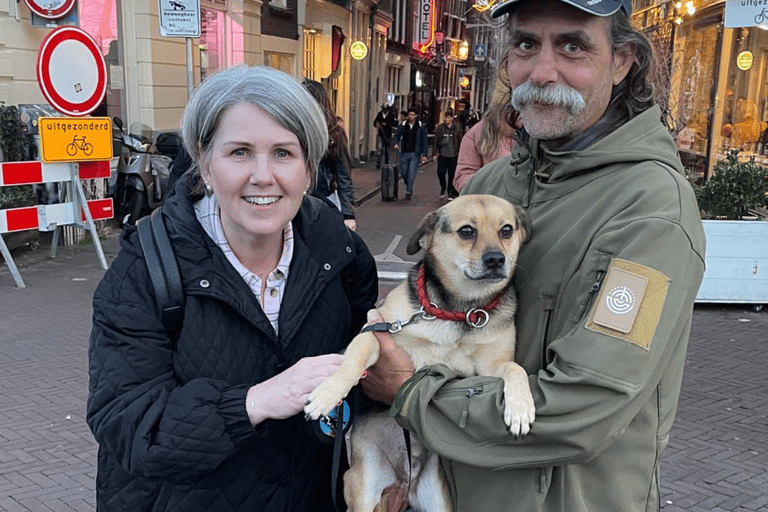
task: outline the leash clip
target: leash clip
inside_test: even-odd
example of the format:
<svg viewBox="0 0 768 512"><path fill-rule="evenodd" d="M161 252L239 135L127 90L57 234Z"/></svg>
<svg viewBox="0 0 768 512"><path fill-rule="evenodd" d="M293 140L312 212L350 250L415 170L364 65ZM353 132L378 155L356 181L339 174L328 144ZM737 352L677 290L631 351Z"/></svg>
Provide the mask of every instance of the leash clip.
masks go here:
<svg viewBox="0 0 768 512"><path fill-rule="evenodd" d="M399 333L405 326L409 324L414 323L420 320L433 320L437 317L427 314L423 306L419 310L414 313L409 319L405 320L397 320L391 323L389 328L389 332L393 334ZM430 304L437 309L437 306L433 303Z"/></svg>
<svg viewBox="0 0 768 512"><path fill-rule="evenodd" d="M481 308L475 308L468 311L465 318L467 324L474 328L479 329L484 327L488 324L490 317L489 313L485 310Z"/></svg>

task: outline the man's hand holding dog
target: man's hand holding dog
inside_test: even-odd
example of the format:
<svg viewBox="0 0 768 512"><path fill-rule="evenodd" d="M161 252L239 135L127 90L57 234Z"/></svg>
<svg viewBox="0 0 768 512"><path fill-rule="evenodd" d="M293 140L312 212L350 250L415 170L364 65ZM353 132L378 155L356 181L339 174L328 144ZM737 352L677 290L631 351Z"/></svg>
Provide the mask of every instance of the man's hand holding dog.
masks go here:
<svg viewBox="0 0 768 512"><path fill-rule="evenodd" d="M392 334L385 332L374 332L380 347L380 353L378 361L367 370L367 375L359 382L363 390L367 395L375 400L391 405L402 384L416 372L409 356L394 343ZM367 316L369 324L385 321L376 310L370 310Z"/></svg>

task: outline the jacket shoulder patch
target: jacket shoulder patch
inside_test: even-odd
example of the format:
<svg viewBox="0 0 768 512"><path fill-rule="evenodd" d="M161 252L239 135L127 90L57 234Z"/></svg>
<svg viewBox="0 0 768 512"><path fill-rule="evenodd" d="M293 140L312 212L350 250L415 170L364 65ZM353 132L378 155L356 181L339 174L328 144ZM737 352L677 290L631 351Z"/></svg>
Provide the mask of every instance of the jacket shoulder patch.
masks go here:
<svg viewBox="0 0 768 512"><path fill-rule="evenodd" d="M616 259L611 264L598 299L593 306L586 325L588 329L630 342L644 349L649 350L659 321L668 290L669 280L665 275L655 269L625 260Z"/></svg>

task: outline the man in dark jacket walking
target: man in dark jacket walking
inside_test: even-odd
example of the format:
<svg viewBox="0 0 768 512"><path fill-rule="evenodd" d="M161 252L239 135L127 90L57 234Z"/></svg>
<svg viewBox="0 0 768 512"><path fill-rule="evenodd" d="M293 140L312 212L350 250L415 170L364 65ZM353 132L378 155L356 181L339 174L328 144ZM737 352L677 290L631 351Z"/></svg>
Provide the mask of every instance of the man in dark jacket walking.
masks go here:
<svg viewBox="0 0 768 512"><path fill-rule="evenodd" d="M406 188L405 200L410 202L413 192L413 186L419 163L423 164L427 162L428 142L426 128L418 118L415 108L408 109L408 118L406 122L399 125L394 138L394 148L400 151L400 169Z"/></svg>
<svg viewBox="0 0 768 512"><path fill-rule="evenodd" d="M455 173L458 159L458 151L460 146L462 135L462 130L460 125L454 121L454 111L450 108L445 111L444 122L439 125L435 133L433 155L433 159L437 159L437 173L440 186L440 198L444 198L447 192L449 198L452 199L458 196L458 191L454 188L453 183Z"/></svg>

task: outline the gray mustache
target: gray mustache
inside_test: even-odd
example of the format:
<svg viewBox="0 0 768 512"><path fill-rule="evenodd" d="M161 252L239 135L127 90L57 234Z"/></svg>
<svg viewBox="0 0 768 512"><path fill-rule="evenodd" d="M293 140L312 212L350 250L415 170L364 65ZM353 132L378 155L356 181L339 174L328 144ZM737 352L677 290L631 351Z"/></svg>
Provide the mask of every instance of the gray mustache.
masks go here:
<svg viewBox="0 0 768 512"><path fill-rule="evenodd" d="M572 88L563 84L556 84L543 87L539 87L529 81L517 86L513 91L511 101L512 105L516 110L521 111L523 106L530 103L536 102L554 105L566 108L574 115L579 114L585 107L585 101L583 97L579 92Z"/></svg>

